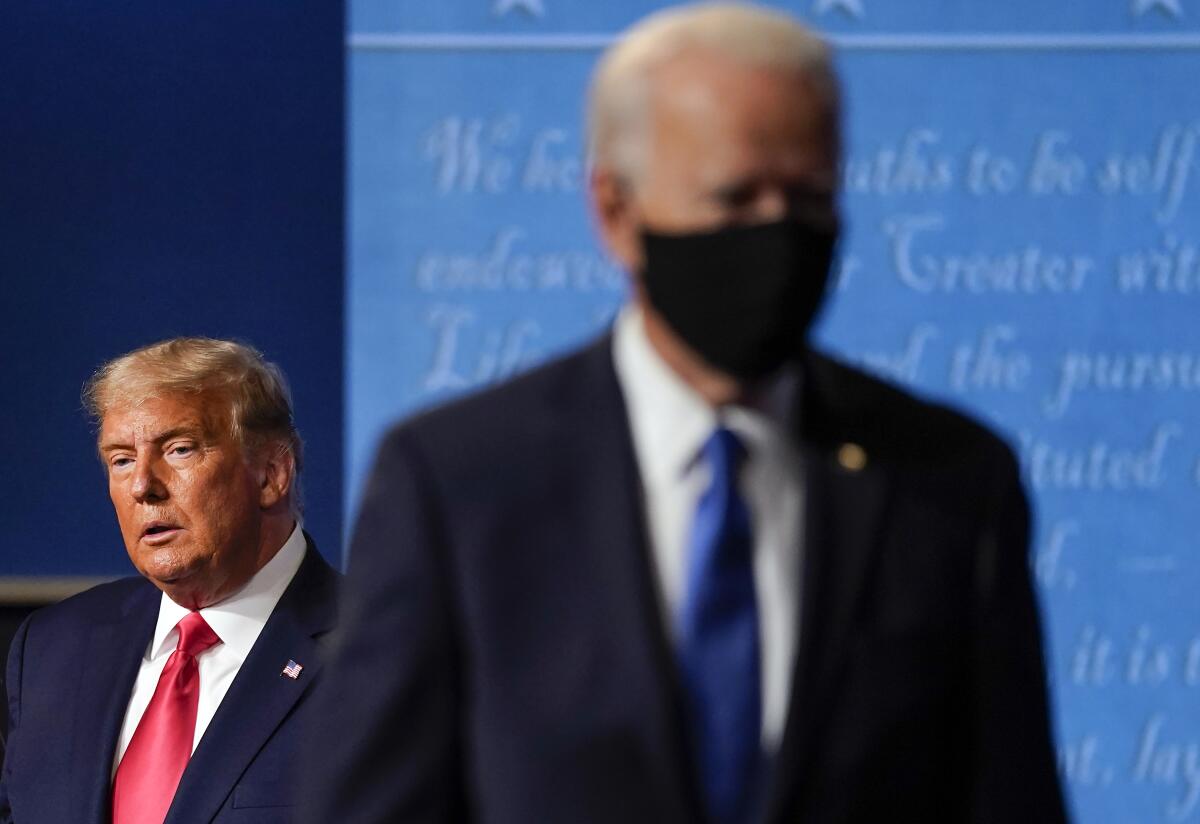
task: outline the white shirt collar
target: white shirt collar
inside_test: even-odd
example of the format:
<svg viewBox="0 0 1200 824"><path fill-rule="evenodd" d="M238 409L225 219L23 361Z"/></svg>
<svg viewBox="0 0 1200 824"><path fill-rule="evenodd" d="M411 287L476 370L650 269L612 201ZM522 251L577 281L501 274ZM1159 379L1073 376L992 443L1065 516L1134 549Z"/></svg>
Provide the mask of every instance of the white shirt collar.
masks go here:
<svg viewBox="0 0 1200 824"><path fill-rule="evenodd" d="M737 433L751 452L769 445L781 436L787 438L788 420L799 386L800 376L795 369L787 369L767 384L760 402L753 406L733 405L715 409L667 365L650 343L644 328L643 312L635 304L626 304L616 318L613 335L613 354L618 380L624 394L640 469L645 482L652 485L676 481L687 471L716 427L721 423Z"/></svg>
<svg viewBox="0 0 1200 824"><path fill-rule="evenodd" d="M307 544L298 520L292 533L277 553L242 587L218 603L200 610L202 616L228 650L244 661L270 615L303 561ZM154 634L147 651L147 661L172 652L177 644L176 626L190 611L173 601L164 593L161 598L159 615Z"/></svg>
<svg viewBox="0 0 1200 824"><path fill-rule="evenodd" d="M700 448L718 424L715 410L662 360L645 335L643 312L633 304L627 304L618 315L613 334L614 364L625 399L631 426L631 431L643 478L650 486L676 481L695 458Z"/></svg>

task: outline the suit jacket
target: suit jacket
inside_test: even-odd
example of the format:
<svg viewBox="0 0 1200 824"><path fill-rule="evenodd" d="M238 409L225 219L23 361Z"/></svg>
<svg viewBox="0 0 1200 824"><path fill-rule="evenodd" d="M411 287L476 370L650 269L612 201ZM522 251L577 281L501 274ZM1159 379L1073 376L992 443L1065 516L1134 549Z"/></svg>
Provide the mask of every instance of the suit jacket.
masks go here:
<svg viewBox="0 0 1200 824"><path fill-rule="evenodd" d="M111 772L117 739L141 660L152 636L159 611L160 590L140 576L102 585L29 616L14 638L8 664L10 735L0 792L0 822L20 824L105 824L111 817ZM165 824L273 824L293 821L298 790L294 773L300 753L314 746L307 727L312 706L308 696L320 668L319 641L335 623L337 575L320 556L310 538L303 563L279 601L221 703L182 776ZM281 670L290 658L304 665L298 680L281 676Z"/></svg>
<svg viewBox="0 0 1200 824"><path fill-rule="evenodd" d="M500 386L405 422L386 435L366 490L350 555L346 618L329 675L318 689L329 745L314 779L313 822L425 822L678 824L703 821L675 666L649 556L637 467L608 337L587 349ZM764 806L763 820L840 824L888 821L1042 824L1064 820L1051 743L1038 616L1027 563L1028 515L1014 460L1007 446L975 424L810 351L795 422L807 487L799 645L789 715Z"/></svg>

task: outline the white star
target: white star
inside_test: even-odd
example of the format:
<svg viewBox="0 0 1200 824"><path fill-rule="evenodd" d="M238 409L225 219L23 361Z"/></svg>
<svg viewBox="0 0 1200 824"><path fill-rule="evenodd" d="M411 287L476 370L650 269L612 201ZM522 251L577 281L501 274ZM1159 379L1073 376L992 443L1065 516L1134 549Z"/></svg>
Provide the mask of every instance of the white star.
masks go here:
<svg viewBox="0 0 1200 824"><path fill-rule="evenodd" d="M495 0L493 4L493 16L496 17L502 16L515 8L523 10L530 16L539 18L545 16L545 10L543 4L543 0Z"/></svg>
<svg viewBox="0 0 1200 824"><path fill-rule="evenodd" d="M1157 8L1177 19L1184 17L1184 12L1179 0L1133 0L1132 11L1135 16L1141 16L1153 9Z"/></svg>
<svg viewBox="0 0 1200 824"><path fill-rule="evenodd" d="M865 10L862 4L862 0L816 0L816 14L823 14L835 8L839 8L845 13L858 19L863 19L865 16ZM1166 2L1175 2L1178 0L1166 0ZM1147 0L1139 0L1143 3ZM1156 0L1150 0L1152 3Z"/></svg>

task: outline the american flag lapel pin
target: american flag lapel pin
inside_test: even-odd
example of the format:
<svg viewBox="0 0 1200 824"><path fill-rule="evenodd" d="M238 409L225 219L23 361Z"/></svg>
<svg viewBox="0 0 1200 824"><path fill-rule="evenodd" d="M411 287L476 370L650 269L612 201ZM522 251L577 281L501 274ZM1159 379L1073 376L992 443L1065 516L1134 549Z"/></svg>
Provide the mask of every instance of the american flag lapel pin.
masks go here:
<svg viewBox="0 0 1200 824"><path fill-rule="evenodd" d="M292 659L289 659L287 663L281 671L281 676L286 676L294 680L298 679L301 673L303 666Z"/></svg>

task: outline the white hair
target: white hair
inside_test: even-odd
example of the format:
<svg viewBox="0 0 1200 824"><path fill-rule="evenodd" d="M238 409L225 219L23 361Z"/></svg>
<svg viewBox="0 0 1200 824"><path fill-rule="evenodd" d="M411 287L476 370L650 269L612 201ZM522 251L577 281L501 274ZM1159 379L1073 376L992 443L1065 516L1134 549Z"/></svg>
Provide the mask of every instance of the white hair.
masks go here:
<svg viewBox="0 0 1200 824"><path fill-rule="evenodd" d="M836 117L839 103L838 86L829 48L822 39L786 13L748 3L726 2L705 2L666 9L645 17L625 32L601 57L592 79L588 109L588 143L592 165L609 168L631 181L637 178L645 161L647 110L654 70L682 53L696 49L717 53L743 65L803 73L829 104L831 117Z"/></svg>

